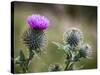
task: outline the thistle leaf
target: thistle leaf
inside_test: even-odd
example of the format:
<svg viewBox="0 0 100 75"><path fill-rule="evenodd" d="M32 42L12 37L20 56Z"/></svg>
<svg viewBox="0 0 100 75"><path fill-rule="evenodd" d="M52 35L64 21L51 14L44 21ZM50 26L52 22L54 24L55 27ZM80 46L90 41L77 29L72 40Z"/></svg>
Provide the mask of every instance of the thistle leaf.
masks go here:
<svg viewBox="0 0 100 75"><path fill-rule="evenodd" d="M20 56L19 56L15 58L14 61L15 64L20 64L19 60L20 58Z"/></svg>
<svg viewBox="0 0 100 75"><path fill-rule="evenodd" d="M25 56L23 52L21 50L20 52L20 61L25 61Z"/></svg>
<svg viewBox="0 0 100 75"><path fill-rule="evenodd" d="M75 70L79 70L83 68L84 66L85 65L77 66L74 65L73 68Z"/></svg>
<svg viewBox="0 0 100 75"><path fill-rule="evenodd" d="M70 45L65 45L63 48L66 53L68 53L69 49L70 51L71 49Z"/></svg>
<svg viewBox="0 0 100 75"><path fill-rule="evenodd" d="M15 58L14 61L18 61L20 57L21 56L19 56Z"/></svg>
<svg viewBox="0 0 100 75"><path fill-rule="evenodd" d="M61 43L55 42L51 42L54 44L59 48L57 49L64 49L64 47Z"/></svg>
<svg viewBox="0 0 100 75"><path fill-rule="evenodd" d="M26 62L26 60L23 52L21 51L20 50L20 55L17 57L16 57L14 61L16 62L14 63L21 65L25 62Z"/></svg>

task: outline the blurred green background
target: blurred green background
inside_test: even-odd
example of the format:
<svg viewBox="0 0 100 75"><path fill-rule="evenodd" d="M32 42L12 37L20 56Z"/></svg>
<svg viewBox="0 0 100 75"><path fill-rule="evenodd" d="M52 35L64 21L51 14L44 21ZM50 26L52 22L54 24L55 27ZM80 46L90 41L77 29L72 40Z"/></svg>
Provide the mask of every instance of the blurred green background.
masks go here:
<svg viewBox="0 0 100 75"><path fill-rule="evenodd" d="M77 66L85 64L84 65L84 69L92 69L97 68L97 7L93 6L84 6L74 5L70 5L64 4L66 5L60 4L51 4L43 3L19 2L14 2L14 57L16 58L19 54L20 50L23 50L24 54L27 55L28 55L28 50L25 46L22 41L22 37L23 33L28 27L26 23L26 18L31 15L34 14L39 14L44 16L48 18L50 22L49 24L49 28L46 30L46 34L48 42L46 50L46 54L43 54L39 57L41 58L36 57L33 59L31 65L29 67L29 72L47 72L50 65L50 64L54 64L56 63L60 64L60 65L63 69L65 65L64 62L64 51L62 50L58 50L56 45L53 44L52 41L63 43L63 33L70 28L78 28L83 32L84 38L84 42L90 44L91 48L90 56L91 54L91 59L83 59L79 62L76 63ZM14 68L15 68L14 72L16 73L20 73L21 72L21 68L17 65L15 63Z"/></svg>

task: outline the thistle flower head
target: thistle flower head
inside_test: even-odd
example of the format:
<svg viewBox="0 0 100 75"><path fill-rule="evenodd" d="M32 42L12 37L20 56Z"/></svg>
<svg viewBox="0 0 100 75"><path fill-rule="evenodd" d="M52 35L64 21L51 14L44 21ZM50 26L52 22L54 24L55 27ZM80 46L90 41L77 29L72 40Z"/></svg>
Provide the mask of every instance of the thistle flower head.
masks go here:
<svg viewBox="0 0 100 75"><path fill-rule="evenodd" d="M27 21L28 26L32 29L39 30L44 30L48 28L49 21L48 20L46 17L39 15L35 15L33 14L32 16L28 16Z"/></svg>
<svg viewBox="0 0 100 75"><path fill-rule="evenodd" d="M80 52L80 56L83 57L87 57L88 54L90 49L91 49L90 46L91 45L85 44L80 47L80 51L78 52Z"/></svg>
<svg viewBox="0 0 100 75"><path fill-rule="evenodd" d="M64 42L65 44L69 44L70 46L74 48L75 47L79 44L82 38L82 33L80 32L81 31L75 28L74 28L72 29L71 29L64 33Z"/></svg>

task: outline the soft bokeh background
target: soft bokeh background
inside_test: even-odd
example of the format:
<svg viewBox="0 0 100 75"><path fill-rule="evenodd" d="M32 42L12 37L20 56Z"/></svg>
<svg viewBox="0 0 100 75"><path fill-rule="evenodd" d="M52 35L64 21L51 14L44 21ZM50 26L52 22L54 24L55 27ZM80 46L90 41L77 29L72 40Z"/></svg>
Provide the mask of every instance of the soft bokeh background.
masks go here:
<svg viewBox="0 0 100 75"><path fill-rule="evenodd" d="M14 5L14 55L15 59L19 54L19 51L22 50L27 57L28 51L28 50L22 42L22 35L23 33L28 27L26 23L26 18L30 15L35 14L39 14L44 16L48 18L50 22L49 27L46 31L46 34L48 42L46 50L46 54L43 54L39 57L41 58L36 57L33 59L31 65L29 67L29 72L47 72L50 65L50 64L54 64L56 63L60 64L60 65L63 69L65 65L64 62L64 51L62 50L58 50L56 45L53 44L52 41L63 43L63 33L70 28L78 28L83 32L84 36L84 42L89 44L91 45L91 49L90 56L91 54L91 59L83 59L79 62L76 63L77 66L84 65L84 69L92 69L97 68L97 7L90 6L86 6L70 5L55 4L39 3L35 3L19 2L15 2ZM15 69L15 73L20 73L21 69L18 65L14 65Z"/></svg>

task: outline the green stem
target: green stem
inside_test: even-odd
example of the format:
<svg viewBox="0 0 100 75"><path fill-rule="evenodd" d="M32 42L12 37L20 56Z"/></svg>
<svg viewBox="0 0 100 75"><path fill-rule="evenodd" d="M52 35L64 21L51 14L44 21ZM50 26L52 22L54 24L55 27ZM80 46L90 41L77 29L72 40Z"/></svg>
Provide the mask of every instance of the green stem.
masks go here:
<svg viewBox="0 0 100 75"><path fill-rule="evenodd" d="M29 65L32 60L32 59L34 55L33 51L31 49L29 53L29 58L27 60L27 67Z"/></svg>
<svg viewBox="0 0 100 75"><path fill-rule="evenodd" d="M22 69L25 74L28 70L28 68L31 62L34 55L35 54L31 51L33 50L29 50L29 55L28 59L26 59L25 63L23 65Z"/></svg>
<svg viewBox="0 0 100 75"><path fill-rule="evenodd" d="M64 70L67 70L67 68L70 62L68 60L68 64L67 62L66 66Z"/></svg>
<svg viewBox="0 0 100 75"><path fill-rule="evenodd" d="M68 62L64 70L73 70L73 68L74 62L68 61Z"/></svg>
<svg viewBox="0 0 100 75"><path fill-rule="evenodd" d="M68 56L67 60L68 58L68 64L67 62L66 66L64 70L73 70L73 66L74 62L71 60L69 60L73 58L72 51L68 51L67 58Z"/></svg>
<svg viewBox="0 0 100 75"><path fill-rule="evenodd" d="M26 73L27 71L27 69L23 68L23 73Z"/></svg>

